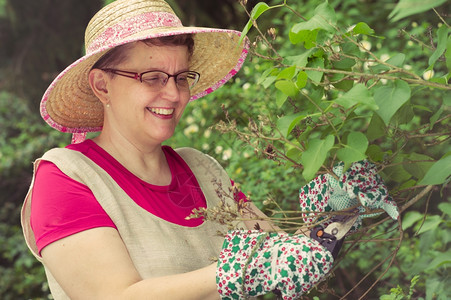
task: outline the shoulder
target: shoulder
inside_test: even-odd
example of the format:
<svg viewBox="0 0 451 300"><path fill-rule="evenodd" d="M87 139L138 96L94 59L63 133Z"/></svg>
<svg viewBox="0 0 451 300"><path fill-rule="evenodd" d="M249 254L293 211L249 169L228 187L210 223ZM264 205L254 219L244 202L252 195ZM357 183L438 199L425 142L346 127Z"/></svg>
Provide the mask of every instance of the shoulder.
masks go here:
<svg viewBox="0 0 451 300"><path fill-rule="evenodd" d="M44 154L41 158L37 159L35 163L35 168L38 169L43 162L50 162L54 164L61 172L73 179L84 184L88 182L93 180L102 173L103 169L90 159L82 153L76 150L65 148L54 148L44 153Z"/></svg>
<svg viewBox="0 0 451 300"><path fill-rule="evenodd" d="M179 155L186 161L188 165L197 164L204 164L213 165L222 169L222 165L221 167L218 161L209 155L202 152L196 149L188 147L181 147L183 148L179 148L175 149L175 152Z"/></svg>
<svg viewBox="0 0 451 300"><path fill-rule="evenodd" d="M226 172L223 168L219 163L219 162L209 155L202 152L196 149L192 148L185 147L183 148L179 148L175 150L178 155L182 158L189 167L194 174L198 177L198 181L206 180L206 182L211 182L211 178L221 179L221 181L230 183L230 180ZM200 180L201 175L205 177Z"/></svg>

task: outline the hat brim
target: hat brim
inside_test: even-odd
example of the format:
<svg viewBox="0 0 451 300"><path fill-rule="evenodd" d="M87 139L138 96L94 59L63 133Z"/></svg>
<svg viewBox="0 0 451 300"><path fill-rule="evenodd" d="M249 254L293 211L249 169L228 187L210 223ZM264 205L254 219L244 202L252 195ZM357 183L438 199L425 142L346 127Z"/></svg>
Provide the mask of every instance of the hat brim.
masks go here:
<svg viewBox="0 0 451 300"><path fill-rule="evenodd" d="M117 46L141 40L166 36L185 34L194 34L194 48L190 63L190 69L201 73L200 80L191 91L190 101L200 98L212 92L221 86L237 73L243 64L248 52L249 44L247 37L239 44L241 33L237 31L211 28L187 27L176 27L172 28L164 28L145 30L124 39L119 43L98 49L82 57L70 65L55 78L46 91L41 102L41 116L50 126L62 132L79 133L101 131L103 123L103 107L100 101L94 94L89 86L88 77L89 72L97 61L106 53Z"/></svg>

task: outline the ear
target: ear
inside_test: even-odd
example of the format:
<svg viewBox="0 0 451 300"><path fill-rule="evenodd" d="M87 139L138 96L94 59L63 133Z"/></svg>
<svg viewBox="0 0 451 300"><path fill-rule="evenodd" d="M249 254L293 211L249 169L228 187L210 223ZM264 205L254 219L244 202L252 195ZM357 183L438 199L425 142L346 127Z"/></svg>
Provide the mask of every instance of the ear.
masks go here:
<svg viewBox="0 0 451 300"><path fill-rule="evenodd" d="M107 104L109 102L108 95L108 83L109 79L107 74L103 71L99 69L92 69L89 73L89 78L88 76L90 86L95 95L96 95L103 104Z"/></svg>

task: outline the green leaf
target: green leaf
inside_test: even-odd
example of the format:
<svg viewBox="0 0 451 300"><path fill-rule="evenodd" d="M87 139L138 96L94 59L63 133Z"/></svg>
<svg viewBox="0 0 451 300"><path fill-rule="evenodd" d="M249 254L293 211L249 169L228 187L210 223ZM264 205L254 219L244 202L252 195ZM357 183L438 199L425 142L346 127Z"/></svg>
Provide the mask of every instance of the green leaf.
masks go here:
<svg viewBox="0 0 451 300"><path fill-rule="evenodd" d="M301 163L304 168L303 173L304 179L308 181L314 178L316 173L320 168L324 162L330 149L333 147L335 139L333 135L329 135L324 139L311 139L308 144L307 148L304 152L301 158Z"/></svg>
<svg viewBox="0 0 451 300"><path fill-rule="evenodd" d="M263 2L260 2L256 4L252 10L250 15L251 19L256 20L257 20L259 16L269 9L271 8L267 4Z"/></svg>
<svg viewBox="0 0 451 300"><path fill-rule="evenodd" d="M449 155L445 157L440 159L440 160L433 164L424 177L419 183L419 185L438 185L444 183L451 174L451 155Z"/></svg>
<svg viewBox="0 0 451 300"><path fill-rule="evenodd" d="M329 32L335 32L335 26L337 21L334 9L326 2L321 4L316 8L314 12L315 14L310 20L296 24L292 27L291 31L294 33L297 33L302 30L310 30L321 29L325 30Z"/></svg>
<svg viewBox="0 0 451 300"><path fill-rule="evenodd" d="M411 178L411 176L404 168L402 164L403 164L403 158L401 155L397 155L394 159L393 161L393 165L391 166L386 167L383 171L387 178L395 182L401 183L406 181Z"/></svg>
<svg viewBox="0 0 451 300"><path fill-rule="evenodd" d="M348 109L354 106L354 105L361 104L373 110L377 110L378 107L374 99L371 95L367 88L364 84L358 83L353 88L334 101L339 104Z"/></svg>
<svg viewBox="0 0 451 300"><path fill-rule="evenodd" d="M373 114L369 125L367 129L367 137L369 141L373 141L379 138L384 136L386 133L386 127L384 121L377 114Z"/></svg>
<svg viewBox="0 0 451 300"><path fill-rule="evenodd" d="M280 107L284 104L287 99L288 98L286 94L285 94L279 90L276 93L276 103L278 107Z"/></svg>
<svg viewBox="0 0 451 300"><path fill-rule="evenodd" d="M298 44L303 42L306 49L309 49L315 46L318 33L319 30L302 30L296 33L295 33L291 31L289 33L289 39L292 44Z"/></svg>
<svg viewBox="0 0 451 300"><path fill-rule="evenodd" d="M266 89L271 86L272 86L274 82L275 82L277 77L275 76L269 76L265 78L261 78L263 79L257 83L260 84Z"/></svg>
<svg viewBox="0 0 451 300"><path fill-rule="evenodd" d="M434 64L437 60L445 51L447 47L448 33L451 30L446 26L441 26L437 31L437 44L436 49L432 55L430 57L428 62L430 66L435 65Z"/></svg>
<svg viewBox="0 0 451 300"><path fill-rule="evenodd" d="M350 132L347 138L347 144L343 145L343 147L337 151L337 157L341 160L347 164L367 158L365 153L368 147L368 141L366 137L363 133L359 132Z"/></svg>
<svg viewBox="0 0 451 300"><path fill-rule="evenodd" d="M297 88L300 90L305 87L307 83L308 77L307 73L303 71L300 71L297 77L296 84Z"/></svg>
<svg viewBox="0 0 451 300"><path fill-rule="evenodd" d="M451 216L451 203L447 203L443 202L439 204L438 207L441 211L449 216Z"/></svg>
<svg viewBox="0 0 451 300"><path fill-rule="evenodd" d="M429 130L433 130L431 129L434 128L435 122L439 119L442 114L444 109L444 105L442 105L429 119Z"/></svg>
<svg viewBox="0 0 451 300"><path fill-rule="evenodd" d="M425 221L421 226L419 229L418 234L421 234L426 232L432 230L436 229L443 221L438 215L435 215L431 216L427 216Z"/></svg>
<svg viewBox="0 0 451 300"><path fill-rule="evenodd" d="M1 0L0 3L0 17L2 17L2 18L8 15L7 14L5 7L6 5L6 0Z"/></svg>
<svg viewBox="0 0 451 300"><path fill-rule="evenodd" d="M412 15L426 11L438 6L446 2L448 0L400 0L393 10L389 15L389 19L394 22L406 17Z"/></svg>
<svg viewBox="0 0 451 300"><path fill-rule="evenodd" d="M336 60L332 61L334 67L338 69L344 70L348 70L353 67L356 63L357 62L353 59L349 58L341 58L340 60Z"/></svg>
<svg viewBox="0 0 451 300"><path fill-rule="evenodd" d="M325 72L318 71L314 71L310 70L308 71L304 71L307 73L308 77L312 82L317 83L321 82L322 77L324 73ZM324 69L324 59L320 58L315 58L309 63L309 67L316 68Z"/></svg>
<svg viewBox="0 0 451 300"><path fill-rule="evenodd" d="M289 97L295 97L298 93L299 91L295 84L292 81L288 80L280 80L275 82L275 87L281 91L286 95Z"/></svg>
<svg viewBox="0 0 451 300"><path fill-rule="evenodd" d="M249 19L245 26L244 27L241 33L241 34L240 38L239 43L243 43L242 42L253 25L253 23L252 19Z"/></svg>
<svg viewBox="0 0 451 300"><path fill-rule="evenodd" d="M407 124L415 117L415 113L411 104L410 101L408 101L400 107L390 121L398 125L403 124Z"/></svg>
<svg viewBox="0 0 451 300"><path fill-rule="evenodd" d="M250 18L241 33L240 42L241 43L244 38L247 34L253 25L253 21L257 20L259 16L270 8L267 3L262 2L258 2L251 11Z"/></svg>
<svg viewBox="0 0 451 300"><path fill-rule="evenodd" d="M451 72L451 35L449 36L448 37L446 49L447 47L447 49L445 53L446 65L449 71L448 76L450 76ZM449 80L449 77L448 78Z"/></svg>
<svg viewBox="0 0 451 300"><path fill-rule="evenodd" d="M266 89L269 85L267 87L266 85L268 81L271 81L270 85L273 83L277 77L275 75L277 74L278 70L277 68L268 68L268 69L264 71L258 79L257 82L257 84L262 84Z"/></svg>
<svg viewBox="0 0 451 300"><path fill-rule="evenodd" d="M422 179L433 164L434 162L432 158L426 155L417 153L412 153L406 158L405 162L407 162L403 165L405 170L416 178L418 179Z"/></svg>
<svg viewBox="0 0 451 300"><path fill-rule="evenodd" d="M404 64L406 56L404 53L398 53L390 58L385 62L396 67L402 67Z"/></svg>
<svg viewBox="0 0 451 300"><path fill-rule="evenodd" d="M437 255L429 265L427 269L425 270L434 270L446 264L450 264L451 262L451 251L447 251L449 252L444 252Z"/></svg>
<svg viewBox="0 0 451 300"><path fill-rule="evenodd" d="M417 222L421 220L422 220L423 216L422 214L416 211L408 211L404 216L402 220L402 229L405 230L411 227Z"/></svg>
<svg viewBox="0 0 451 300"><path fill-rule="evenodd" d="M308 61L308 59L315 50L316 52L316 48L312 48L299 55L295 56L290 56L286 57L286 62L283 63L290 65L294 65L300 68L304 67L307 65Z"/></svg>
<svg viewBox="0 0 451 300"><path fill-rule="evenodd" d="M277 122L277 127L284 137L287 137L293 129L299 122L305 118L305 115L301 114L295 114L293 115L285 116L278 119Z"/></svg>
<svg viewBox="0 0 451 300"><path fill-rule="evenodd" d="M388 59L385 63L386 63L395 67L402 67L404 64L405 58L405 54L401 53L397 53L397 54ZM379 64L369 67L370 69L373 73L378 73L387 71L391 69L390 67L384 64Z"/></svg>
<svg viewBox="0 0 451 300"><path fill-rule="evenodd" d="M277 79L285 79L290 80L295 76L296 72L296 68L295 66L291 66L291 67L286 68L281 71L277 77Z"/></svg>
<svg viewBox="0 0 451 300"><path fill-rule="evenodd" d="M374 144L370 144L368 148L366 152L366 153L371 160L374 161L378 162L379 161L383 161L384 155L384 153L380 147L380 146Z"/></svg>
<svg viewBox="0 0 451 300"><path fill-rule="evenodd" d="M409 85L404 81L400 80L396 80L392 85L382 86L376 89L374 93L374 98L379 108L377 111L378 115L382 118L386 125L389 124L391 119L401 106L409 100L411 95L411 91Z"/></svg>
<svg viewBox="0 0 451 300"><path fill-rule="evenodd" d="M291 148L286 152L286 156L292 160L296 162L300 161L300 160L302 156L302 152L297 148Z"/></svg>
<svg viewBox="0 0 451 300"><path fill-rule="evenodd" d="M358 34L371 35L375 33L376 32L365 23L363 22L359 22L352 30L354 34Z"/></svg>

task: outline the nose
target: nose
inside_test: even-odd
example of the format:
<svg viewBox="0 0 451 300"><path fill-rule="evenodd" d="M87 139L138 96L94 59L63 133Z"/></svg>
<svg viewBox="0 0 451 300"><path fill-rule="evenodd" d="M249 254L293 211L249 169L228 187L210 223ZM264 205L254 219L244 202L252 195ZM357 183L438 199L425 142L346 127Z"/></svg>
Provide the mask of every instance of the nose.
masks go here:
<svg viewBox="0 0 451 300"><path fill-rule="evenodd" d="M178 101L180 97L180 92L176 84L175 79L176 78L168 78L168 79L165 85L161 88L160 92L163 97L168 100L173 101Z"/></svg>

